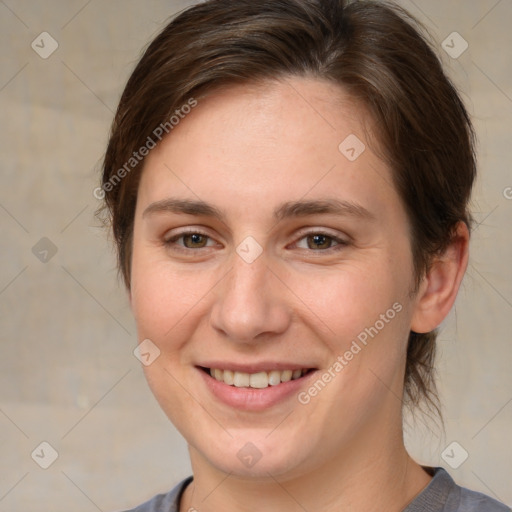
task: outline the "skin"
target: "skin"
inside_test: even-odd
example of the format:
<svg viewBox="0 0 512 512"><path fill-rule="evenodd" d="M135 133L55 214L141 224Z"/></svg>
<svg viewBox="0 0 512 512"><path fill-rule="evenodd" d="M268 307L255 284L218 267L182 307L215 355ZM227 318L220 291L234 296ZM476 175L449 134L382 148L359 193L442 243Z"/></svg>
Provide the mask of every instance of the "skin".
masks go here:
<svg viewBox="0 0 512 512"><path fill-rule="evenodd" d="M140 340L150 339L162 353L145 371L149 385L162 408L188 442L194 477L183 496L180 511L194 507L198 512L275 510L356 511L401 511L432 479L407 453L403 443L401 410L406 347L409 331L426 332L436 327L450 311L467 264L468 234L464 224L458 226L452 245L435 261L415 295L408 220L386 164L375 155L366 136L373 126L364 110L336 85L313 79L290 78L285 81L230 87L199 99L199 105L148 155L139 188L134 228L130 299ZM308 404L301 404L295 395L261 412L236 410L215 399L198 374L197 365L206 360L243 361L289 361L324 374L360 334L398 302L402 309ZM313 214L276 221L272 211L286 201L328 199L351 202L365 209L370 215ZM177 213L148 207L170 197L204 201L224 212L222 220L203 215ZM365 151L352 163L337 148L352 133L367 145ZM252 236L264 252L249 264L235 250L247 236ZM248 441L260 451L261 459L249 469L236 455ZM205 234L207 238L180 238L165 244L188 228ZM318 233L340 238L344 244L323 238L319 249L312 238Z"/></svg>

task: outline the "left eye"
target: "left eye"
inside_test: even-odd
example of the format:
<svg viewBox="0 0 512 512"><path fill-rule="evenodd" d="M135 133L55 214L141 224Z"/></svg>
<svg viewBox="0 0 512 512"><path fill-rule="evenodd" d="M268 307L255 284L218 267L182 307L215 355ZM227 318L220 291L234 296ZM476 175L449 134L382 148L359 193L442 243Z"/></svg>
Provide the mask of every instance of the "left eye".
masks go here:
<svg viewBox="0 0 512 512"><path fill-rule="evenodd" d="M339 238L322 233L312 233L302 237L296 245L301 248L315 250L324 250L333 248L335 246L342 245L347 245L345 241ZM305 241L305 246L300 247L300 242Z"/></svg>
<svg viewBox="0 0 512 512"><path fill-rule="evenodd" d="M178 241L183 240L178 245L186 249L199 249L213 245L208 241L212 242L209 236L199 232L191 232L193 231L181 233L165 241L166 245L175 245Z"/></svg>

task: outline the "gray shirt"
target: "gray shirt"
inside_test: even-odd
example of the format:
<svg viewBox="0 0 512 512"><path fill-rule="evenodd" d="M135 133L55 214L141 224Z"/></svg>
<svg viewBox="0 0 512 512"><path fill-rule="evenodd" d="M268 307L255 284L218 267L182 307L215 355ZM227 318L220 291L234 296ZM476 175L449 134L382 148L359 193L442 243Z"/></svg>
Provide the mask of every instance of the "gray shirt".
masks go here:
<svg viewBox="0 0 512 512"><path fill-rule="evenodd" d="M511 512L510 508L499 502L483 494L458 486L443 468L424 468L434 475L428 486L405 508L403 512ZM159 494L147 502L127 512L179 512L179 505L181 496L186 486L192 481L192 476L183 481L167 494Z"/></svg>

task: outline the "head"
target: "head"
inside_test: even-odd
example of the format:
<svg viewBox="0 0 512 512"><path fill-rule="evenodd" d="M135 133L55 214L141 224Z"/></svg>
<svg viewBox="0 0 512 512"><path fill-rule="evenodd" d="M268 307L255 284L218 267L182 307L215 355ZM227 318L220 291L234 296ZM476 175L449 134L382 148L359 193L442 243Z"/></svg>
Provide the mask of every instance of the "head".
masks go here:
<svg viewBox="0 0 512 512"><path fill-rule="evenodd" d="M451 308L467 263L468 203L475 174L473 131L464 106L429 45L405 12L386 3L301 0L240 1L216 0L200 3L178 15L149 45L126 85L115 117L104 163L102 192L110 213L122 276L129 291L140 340L150 338L162 354L145 372L159 403L195 449L220 466L220 452L201 439L214 429L233 448L251 441L267 454L269 467L287 472L276 460L281 456L297 469L314 453L320 464L322 438L340 448L377 418L400 411L403 403L437 405L433 375L436 329ZM302 395L302 399L260 411L250 410L238 415L221 404L205 404L206 393L196 374L210 363L280 361L288 359L310 369L310 385L327 373L325 388ZM275 434L262 438L261 432L275 427L291 411L295 420ZM289 452L300 438L309 440L292 458ZM330 210L324 199L337 200L338 214ZM344 353L349 361L333 368ZM346 427L330 428L338 418Z"/></svg>

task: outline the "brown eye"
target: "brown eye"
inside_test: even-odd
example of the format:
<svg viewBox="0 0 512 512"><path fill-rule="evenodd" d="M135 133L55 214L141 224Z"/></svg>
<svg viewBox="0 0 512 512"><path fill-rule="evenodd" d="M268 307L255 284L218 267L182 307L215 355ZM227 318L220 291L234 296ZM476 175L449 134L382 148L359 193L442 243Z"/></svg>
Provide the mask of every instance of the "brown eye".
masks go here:
<svg viewBox="0 0 512 512"><path fill-rule="evenodd" d="M306 234L296 242L296 246L302 249L311 250L317 252L325 252L332 250L340 249L349 244L344 240L335 236L320 232L312 232L314 233Z"/></svg>
<svg viewBox="0 0 512 512"><path fill-rule="evenodd" d="M177 234L169 238L164 241L165 246L174 250L181 251L194 250L206 248L215 245L213 240L207 235L203 233L195 231L185 231Z"/></svg>
<svg viewBox="0 0 512 512"><path fill-rule="evenodd" d="M332 237L326 235L320 234L316 234L314 235L310 235L306 237L309 250L310 249L329 249L333 241L334 241Z"/></svg>
<svg viewBox="0 0 512 512"><path fill-rule="evenodd" d="M201 248L206 246L207 241L208 237L199 233L193 233L182 235L183 241L183 245L187 248L193 249L196 248Z"/></svg>

